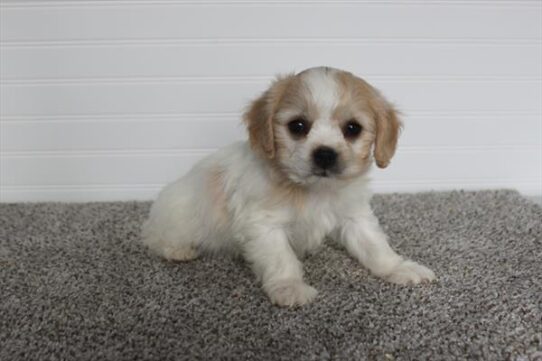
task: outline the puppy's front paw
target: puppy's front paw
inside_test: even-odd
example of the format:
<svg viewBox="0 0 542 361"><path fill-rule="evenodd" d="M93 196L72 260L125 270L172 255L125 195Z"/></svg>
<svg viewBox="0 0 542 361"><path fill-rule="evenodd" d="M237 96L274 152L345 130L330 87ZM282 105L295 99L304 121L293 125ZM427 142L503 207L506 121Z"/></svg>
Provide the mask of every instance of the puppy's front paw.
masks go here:
<svg viewBox="0 0 542 361"><path fill-rule="evenodd" d="M283 280L264 285L264 288L272 303L281 306L290 307L303 305L311 302L317 296L317 290L300 280Z"/></svg>
<svg viewBox="0 0 542 361"><path fill-rule="evenodd" d="M430 282L436 279L435 273L426 267L415 262L410 260L404 260L396 266L386 277L384 278L390 282L402 285L411 284L417 284L421 282Z"/></svg>

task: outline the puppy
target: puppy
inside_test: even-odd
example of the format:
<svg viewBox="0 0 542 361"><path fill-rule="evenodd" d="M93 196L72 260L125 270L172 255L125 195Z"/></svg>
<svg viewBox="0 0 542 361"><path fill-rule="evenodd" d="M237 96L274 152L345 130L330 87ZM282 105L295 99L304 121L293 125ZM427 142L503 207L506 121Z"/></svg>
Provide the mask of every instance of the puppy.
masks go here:
<svg viewBox="0 0 542 361"><path fill-rule="evenodd" d="M188 261L203 253L236 253L242 255L249 263L270 300L280 306L302 305L312 301L317 294L316 290L304 282L302 265L299 259L317 248L328 237L342 245L348 253L377 276L397 284L413 284L436 279L431 269L400 256L391 248L370 207L367 174L374 159L378 167L385 168L394 154L401 124L394 108L378 91L363 80L348 72L326 67L318 67L276 79L267 91L251 103L244 116L249 135L249 142L239 142L218 151L200 161L184 177L164 188L151 208L150 215L143 228L144 244L167 260Z"/></svg>

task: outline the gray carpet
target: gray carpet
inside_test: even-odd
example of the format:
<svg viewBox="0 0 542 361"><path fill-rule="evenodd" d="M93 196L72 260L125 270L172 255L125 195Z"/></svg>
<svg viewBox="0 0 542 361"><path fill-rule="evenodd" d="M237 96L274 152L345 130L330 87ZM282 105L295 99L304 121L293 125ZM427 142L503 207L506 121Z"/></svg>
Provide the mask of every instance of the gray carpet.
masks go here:
<svg viewBox="0 0 542 361"><path fill-rule="evenodd" d="M439 277L438 283L413 287L391 285L373 277L340 250L329 245L305 261L307 280L320 291L315 303L299 309L280 309L271 305L254 281L251 273L243 261L227 259L202 259L184 264L168 263L151 256L138 244L139 228L147 213L150 204L141 202L73 204L0 204L0 360L288 360L443 360L456 359L519 360L542 359L542 207L512 191L486 191L374 196L373 205L396 250L431 267Z"/></svg>

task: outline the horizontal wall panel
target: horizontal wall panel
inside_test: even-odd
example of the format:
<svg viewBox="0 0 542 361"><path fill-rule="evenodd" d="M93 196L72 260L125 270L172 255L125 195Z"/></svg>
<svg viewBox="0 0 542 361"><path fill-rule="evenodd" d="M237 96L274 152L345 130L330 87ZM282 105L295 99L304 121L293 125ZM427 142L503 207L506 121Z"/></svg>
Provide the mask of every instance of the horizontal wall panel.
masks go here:
<svg viewBox="0 0 542 361"><path fill-rule="evenodd" d="M82 185L84 186L75 186L51 187L47 186L31 187L27 186L5 187L0 188L0 202L78 202L115 201L138 200L151 200L156 197L161 188L160 186L144 186L136 187L128 185L108 186Z"/></svg>
<svg viewBox="0 0 542 361"><path fill-rule="evenodd" d="M388 37L409 38L415 37L446 38L470 37L481 38L539 38L542 30L541 4L535 2L528 6L494 6L490 3L467 6L450 2L442 4L418 3L409 4L398 2L385 4L368 3L352 4L321 4L308 2L304 5L283 3L274 5L252 3L223 5L215 4L200 6L194 3L183 5L153 5L149 3L142 5L127 2L123 5L111 6L88 5L70 6L48 6L24 8L4 7L1 13L2 41L76 39L107 39L130 38L145 39L168 38L214 38L219 39L237 37L243 38L354 37L384 38Z"/></svg>
<svg viewBox="0 0 542 361"><path fill-rule="evenodd" d="M477 146L499 146L518 145L539 146L542 153L542 114L522 114L518 113L500 114L489 113L485 115L471 116L438 115L428 116L405 115L404 120L404 127L400 139L400 145L434 147L444 146L448 147Z"/></svg>
<svg viewBox="0 0 542 361"><path fill-rule="evenodd" d="M269 82L263 81L250 81L196 82L168 83L102 84L22 85L4 85L1 90L0 99L2 105L1 112L2 116L19 115L34 115L47 114L52 115L136 113L155 113L237 112L244 108L248 100L264 90ZM390 80L373 84L379 88L404 111L503 111L542 112L542 87L540 81L418 81L414 80L401 82Z"/></svg>
<svg viewBox="0 0 542 361"><path fill-rule="evenodd" d="M138 149L142 150L167 149L201 149L221 147L235 140L246 139L246 132L239 116L225 117L200 116L186 117L136 117L86 119L42 120L30 121L18 120L0 122L0 150L4 152L31 151L113 150ZM459 116L448 115L418 116L414 115L403 115L404 125L400 140L400 147L439 147L492 146L525 145L542 147L542 114L499 114L487 116Z"/></svg>
<svg viewBox="0 0 542 361"><path fill-rule="evenodd" d="M203 151L193 152L124 152L110 153L109 152L85 153L68 155L62 154L40 154L4 156L1 160L0 183L4 186L74 185L89 184L105 185L124 184L163 184L172 180L183 174L198 160L208 153ZM387 169L374 171L373 178L377 181L389 181L422 182L458 180L458 188L463 180L467 182L471 179L485 179L502 180L522 178L522 179L539 180L542 172L542 154L539 147L500 148L477 149L423 149L415 151L400 150Z"/></svg>
<svg viewBox="0 0 542 361"><path fill-rule="evenodd" d="M3 186L18 185L60 185L103 184L157 183L162 184L174 179L185 173L198 160L204 157L207 152L197 152L167 153L152 154L143 152L128 154L104 152L100 154L88 155L75 155L5 156L0 159L0 182Z"/></svg>
<svg viewBox="0 0 542 361"><path fill-rule="evenodd" d="M540 181L542 174L542 152L539 146L533 147L509 147L486 149L481 148L467 149L431 149L416 151L410 151L399 148L397 155L387 169L377 169L374 173L374 180L379 181L395 181L399 180L421 182L434 180L446 182L452 180L457 180L457 188L461 188L461 182L464 181L468 183L470 179L482 178L495 181L503 181L509 179L523 178Z"/></svg>
<svg viewBox="0 0 542 361"><path fill-rule="evenodd" d="M4 80L19 79L51 79L58 80L76 78L90 79L94 78L169 77L204 76L210 77L231 76L269 76L276 73L298 71L308 67L326 65L349 70L361 76L373 75L400 76L542 76L542 53L538 44L501 45L497 44L449 44L436 42L431 44L407 44L398 42L394 43L353 44L320 44L316 43L294 44L233 44L218 46L212 44L198 45L164 45L150 46L140 45L122 46L6 48L2 50L2 61L0 65L0 74Z"/></svg>
<svg viewBox="0 0 542 361"><path fill-rule="evenodd" d="M1 151L52 150L93 150L106 149L111 150L134 149L168 149L191 148L215 148L220 147L245 137L245 129L240 119L218 119L197 117L196 119L164 120L148 118L131 121L106 120L94 121L71 121L53 122L49 121L31 122L11 122L2 124Z"/></svg>
<svg viewBox="0 0 542 361"><path fill-rule="evenodd" d="M323 5L327 6L348 5L368 5L373 4L396 5L407 2L404 0L261 0L256 3L254 0L80 0L76 2L72 0L3 0L1 4L6 8L23 8L62 7L99 6L109 7L126 6L145 6L149 5L158 6L228 6L232 5L241 6L258 6L262 5L269 6L280 6L291 5L298 6ZM485 6L489 5L494 6L536 6L539 0L408 0L408 4L415 5L460 5Z"/></svg>

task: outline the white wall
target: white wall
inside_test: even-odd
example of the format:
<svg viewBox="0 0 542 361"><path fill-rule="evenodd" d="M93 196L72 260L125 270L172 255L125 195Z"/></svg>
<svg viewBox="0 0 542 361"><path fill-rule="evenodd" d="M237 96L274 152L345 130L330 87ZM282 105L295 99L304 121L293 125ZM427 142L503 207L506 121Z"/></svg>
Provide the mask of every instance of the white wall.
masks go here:
<svg viewBox="0 0 542 361"><path fill-rule="evenodd" d="M203 1L140 0L34 1L2 1L1 6L1 169L1 201L150 199L164 183L173 180L209 151L245 136L238 116L248 100L266 87L272 75L317 65L328 65L352 70L378 87L403 110L406 125L398 155L388 170L374 170L374 189L379 192L513 187L527 194L542 194L542 1L482 0L383 1L275 0L252 2L243 0Z"/></svg>

